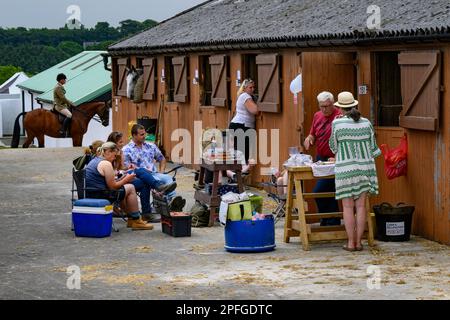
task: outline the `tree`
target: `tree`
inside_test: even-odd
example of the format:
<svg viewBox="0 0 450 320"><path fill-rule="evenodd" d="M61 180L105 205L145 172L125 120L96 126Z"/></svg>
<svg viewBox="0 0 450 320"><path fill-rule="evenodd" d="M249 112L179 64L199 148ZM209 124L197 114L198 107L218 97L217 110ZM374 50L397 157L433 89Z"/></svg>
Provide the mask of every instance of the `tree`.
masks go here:
<svg viewBox="0 0 450 320"><path fill-rule="evenodd" d="M14 66L10 65L6 65L8 66L0 66L0 85L1 85L16 73L19 72L20 72L23 70L19 67Z"/></svg>
<svg viewBox="0 0 450 320"><path fill-rule="evenodd" d="M129 19L119 22L120 26L119 28L122 35L122 36L126 36L134 34L142 30L142 24L138 21L137 21Z"/></svg>
<svg viewBox="0 0 450 320"><path fill-rule="evenodd" d="M157 25L158 23L157 21L150 19L148 19L142 22L143 29L148 29Z"/></svg>
<svg viewBox="0 0 450 320"><path fill-rule="evenodd" d="M97 23L94 28L97 31L106 32L111 28L108 22L97 22Z"/></svg>
<svg viewBox="0 0 450 320"><path fill-rule="evenodd" d="M98 22L94 28L93 32L95 33L96 40L99 41L111 40L118 39L120 35L119 36L119 31L115 28L110 26L108 22Z"/></svg>
<svg viewBox="0 0 450 320"><path fill-rule="evenodd" d="M62 41L57 47L57 48L65 53L70 56L73 56L83 51L83 47L77 43L72 41Z"/></svg>
<svg viewBox="0 0 450 320"><path fill-rule="evenodd" d="M111 26L108 22L100 21L92 28L70 29L65 25L57 29L39 28L41 29L33 28L29 29L22 27L5 29L0 27L0 65L20 66L25 72L35 74L40 72L68 58L77 54L83 50L83 44L87 42L96 42L100 44L88 47L88 50L106 50L112 43L148 28L152 27L158 23L154 20L148 19L142 22L129 19L121 22L117 28Z"/></svg>
<svg viewBox="0 0 450 320"><path fill-rule="evenodd" d="M101 50L106 51L110 45L117 41L111 40L108 41L104 41L98 44L89 46L85 49L88 50L92 50L90 51L97 50Z"/></svg>

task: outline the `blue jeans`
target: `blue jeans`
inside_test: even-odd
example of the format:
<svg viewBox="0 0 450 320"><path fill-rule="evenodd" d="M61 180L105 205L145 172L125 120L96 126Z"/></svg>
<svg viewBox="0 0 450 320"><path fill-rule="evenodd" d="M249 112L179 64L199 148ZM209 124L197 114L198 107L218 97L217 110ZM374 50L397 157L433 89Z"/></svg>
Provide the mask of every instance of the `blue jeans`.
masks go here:
<svg viewBox="0 0 450 320"><path fill-rule="evenodd" d="M318 198L315 200L317 205L319 213L339 212L339 208L337 200L334 198ZM314 193L325 192L335 192L335 179L319 179L316 184L313 190ZM341 223L340 218L325 218L321 220L321 226L332 225L340 225ZM327 161L328 159L324 157L317 156L316 161Z"/></svg>
<svg viewBox="0 0 450 320"><path fill-rule="evenodd" d="M171 175L155 172L154 171L153 176L156 180L158 180L164 184L169 184L173 182L174 181ZM176 192L175 190L171 192L166 194L166 196L168 200L169 201L175 197L176 196Z"/></svg>
<svg viewBox="0 0 450 320"><path fill-rule="evenodd" d="M140 192L140 196L142 211L143 213L147 213L151 212L150 201L150 193L151 189L156 188L161 185L165 183L156 177L156 174L149 171L144 168L135 169L136 177L131 183L134 185L137 192Z"/></svg>
<svg viewBox="0 0 450 320"><path fill-rule="evenodd" d="M140 192L140 196L142 211L143 212L145 213L150 211L150 190L151 190L150 186L143 181L138 178L136 178L130 183L133 184L136 190L136 192Z"/></svg>

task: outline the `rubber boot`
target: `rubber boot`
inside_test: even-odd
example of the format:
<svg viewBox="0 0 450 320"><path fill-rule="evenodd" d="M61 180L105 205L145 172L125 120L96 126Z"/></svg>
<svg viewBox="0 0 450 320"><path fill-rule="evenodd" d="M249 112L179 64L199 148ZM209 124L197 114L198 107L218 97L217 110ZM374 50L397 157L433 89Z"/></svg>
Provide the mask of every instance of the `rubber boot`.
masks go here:
<svg viewBox="0 0 450 320"><path fill-rule="evenodd" d="M63 127L61 132L60 130L61 137L65 138L69 136L69 134L68 130L71 120L71 118L65 118L63 123Z"/></svg>

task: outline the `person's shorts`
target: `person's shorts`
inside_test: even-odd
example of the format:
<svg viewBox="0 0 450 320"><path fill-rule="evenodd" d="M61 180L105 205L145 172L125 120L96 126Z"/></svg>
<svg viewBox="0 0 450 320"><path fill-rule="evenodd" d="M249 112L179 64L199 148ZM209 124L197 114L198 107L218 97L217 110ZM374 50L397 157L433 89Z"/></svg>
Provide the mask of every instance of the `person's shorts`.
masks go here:
<svg viewBox="0 0 450 320"><path fill-rule="evenodd" d="M122 201L125 197L126 192L124 187L123 185L120 189L116 190L109 190L91 191L87 192L87 196L88 198L101 199L105 199L109 201L111 203L118 202Z"/></svg>

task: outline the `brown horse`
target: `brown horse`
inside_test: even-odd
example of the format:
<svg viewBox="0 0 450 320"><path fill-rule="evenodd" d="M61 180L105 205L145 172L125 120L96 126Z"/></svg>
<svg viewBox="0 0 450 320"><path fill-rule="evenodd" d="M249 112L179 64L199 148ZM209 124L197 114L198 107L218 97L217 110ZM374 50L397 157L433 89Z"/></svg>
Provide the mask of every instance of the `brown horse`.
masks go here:
<svg viewBox="0 0 450 320"><path fill-rule="evenodd" d="M27 138L22 148L28 148L34 139L37 137L40 149L44 147L44 135L56 138L61 138L59 131L62 126L58 119L58 115L46 109L37 109L30 112L25 112L18 115L15 121L11 148L17 148L19 144L20 129L19 118L24 114L23 124L27 134ZM89 121L97 114L100 118L103 126L109 126L109 113L111 106L110 102L90 102L82 104L72 109L72 119L70 127L70 132L73 142L73 147L82 146L83 135L87 132Z"/></svg>

